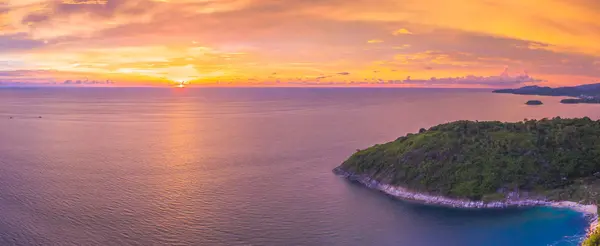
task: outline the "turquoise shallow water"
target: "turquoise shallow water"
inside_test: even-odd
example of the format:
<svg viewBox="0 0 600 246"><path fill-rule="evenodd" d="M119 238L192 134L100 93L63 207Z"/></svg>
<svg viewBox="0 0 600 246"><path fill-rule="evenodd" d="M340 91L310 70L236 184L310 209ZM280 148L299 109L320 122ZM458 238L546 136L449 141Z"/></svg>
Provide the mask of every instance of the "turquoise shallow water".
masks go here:
<svg viewBox="0 0 600 246"><path fill-rule="evenodd" d="M461 221L452 226L453 228L439 234L452 242L464 241L463 245L578 245L584 235L587 222L580 213L564 209L547 208L543 207L526 209L515 209L492 211L488 210L472 211L433 207L427 207L419 205L414 205L419 210L437 218L442 218ZM496 221L496 223L479 222L483 219ZM460 239L466 235L472 236L469 240ZM426 245L440 244L436 241Z"/></svg>
<svg viewBox="0 0 600 246"><path fill-rule="evenodd" d="M395 198L378 191L368 189L357 183L348 182L350 186L360 189L373 194L361 194L365 196L381 196L386 197L385 205L377 205L381 208L393 210L392 214L400 217L415 216L411 225L415 227L424 227L431 230L432 235L421 235L419 239L412 241L406 241L390 234L385 241L377 245L464 245L468 246L489 245L497 246L512 245L555 245L570 246L579 245L585 235L586 229L589 225L589 218L583 214L572 210L547 207L497 209L460 209L418 204L417 202L399 200ZM377 229L377 224L372 226Z"/></svg>
<svg viewBox="0 0 600 246"><path fill-rule="evenodd" d="M506 245L515 246L576 245L576 239L584 233L587 223L581 214L567 210L544 208L471 211L424 206L399 201L336 176L330 171L357 149L391 140L420 128L459 119L516 121L524 118L600 116L599 105L561 105L558 98L551 98L492 94L487 91L469 90L367 89L161 89L41 88L37 89L0 89L0 245L362 245L451 246ZM525 106L524 101L541 98L545 105L538 107Z"/></svg>

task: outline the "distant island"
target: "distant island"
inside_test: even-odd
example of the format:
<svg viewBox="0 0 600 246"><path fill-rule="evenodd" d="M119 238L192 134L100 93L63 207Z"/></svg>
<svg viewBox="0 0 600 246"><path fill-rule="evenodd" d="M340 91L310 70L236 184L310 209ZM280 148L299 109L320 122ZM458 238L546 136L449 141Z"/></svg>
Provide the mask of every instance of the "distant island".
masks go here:
<svg viewBox="0 0 600 246"><path fill-rule="evenodd" d="M600 200L600 121L594 121L588 118L574 119L557 119L529 120L513 123L460 121L438 125L428 129L421 129L418 134L409 134L386 144L379 144L363 150L359 150L334 170L336 174L402 199L444 206L464 208L495 208L537 206L547 206L569 208L588 214L595 221L597 217L597 205ZM590 228L585 245L600 245L600 236L595 223Z"/></svg>
<svg viewBox="0 0 600 246"><path fill-rule="evenodd" d="M561 96L576 97L574 98L561 100L561 103L569 104L584 103L600 103L600 82L595 84L591 84L568 87L560 87L556 88L535 86L527 86L516 89L506 89L494 90L493 93L504 93L524 95L531 95L554 96Z"/></svg>
<svg viewBox="0 0 600 246"><path fill-rule="evenodd" d="M583 97L585 98L575 98L563 99L562 98L561 103L566 104L570 104L589 103L600 103L600 97L595 97L587 98Z"/></svg>
<svg viewBox="0 0 600 246"><path fill-rule="evenodd" d="M527 105L543 105L542 101L538 100L530 100L525 103Z"/></svg>

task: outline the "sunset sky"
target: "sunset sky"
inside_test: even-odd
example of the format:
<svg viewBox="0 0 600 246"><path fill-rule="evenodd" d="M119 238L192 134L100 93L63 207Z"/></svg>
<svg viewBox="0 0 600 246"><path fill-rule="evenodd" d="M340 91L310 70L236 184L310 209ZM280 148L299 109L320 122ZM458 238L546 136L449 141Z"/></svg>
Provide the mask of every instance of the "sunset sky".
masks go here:
<svg viewBox="0 0 600 246"><path fill-rule="evenodd" d="M533 84L554 86L591 83L600 81L600 0L506 0L500 1L478 0L160 0L0 0L0 81L6 84L19 82L69 84L98 82L119 85L168 85L182 80L195 85L219 83L223 85L361 85L460 87L513 87Z"/></svg>

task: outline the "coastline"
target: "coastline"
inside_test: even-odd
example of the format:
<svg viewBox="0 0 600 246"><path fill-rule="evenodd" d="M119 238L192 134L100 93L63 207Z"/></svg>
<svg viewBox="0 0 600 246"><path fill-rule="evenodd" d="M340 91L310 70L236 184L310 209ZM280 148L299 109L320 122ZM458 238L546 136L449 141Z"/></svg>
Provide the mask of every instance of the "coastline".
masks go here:
<svg viewBox="0 0 600 246"><path fill-rule="evenodd" d="M488 202L457 199L421 193L417 192L398 186L382 183L371 178L366 175L360 175L348 172L338 167L332 171L337 175L356 182L360 183L368 188L378 190L401 200L405 200L412 201L428 205L433 205L445 207L469 209L495 209L521 207L548 207L564 209L569 209L583 214L588 220L590 224L586 230L586 234L582 242L599 229L598 216L598 206L591 204L582 204L570 201L556 201L532 199L517 199L501 201Z"/></svg>

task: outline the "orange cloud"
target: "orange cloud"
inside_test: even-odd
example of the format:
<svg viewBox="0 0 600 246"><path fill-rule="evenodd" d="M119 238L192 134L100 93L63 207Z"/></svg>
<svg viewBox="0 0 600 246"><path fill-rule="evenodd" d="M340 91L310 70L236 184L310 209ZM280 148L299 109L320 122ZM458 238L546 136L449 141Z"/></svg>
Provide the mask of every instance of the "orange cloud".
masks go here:
<svg viewBox="0 0 600 246"><path fill-rule="evenodd" d="M104 5L108 3L108 0L62 0L61 3L64 4L73 4L75 5L80 4L99 5Z"/></svg>
<svg viewBox="0 0 600 246"><path fill-rule="evenodd" d="M30 76L59 81L110 77L128 83L179 81L248 83L252 81L270 83L318 80L326 83L374 82L403 79L407 76L419 78L462 76L466 74L494 74L506 67L528 71L555 83L552 79L573 76L575 84L577 78L600 78L600 47L596 45L600 37L600 24L595 20L600 12L599 2L584 0L548 0L543 3L533 0L509 0L501 2L470 0L445 1L427 0L382 0L375 4L366 0L347 1L335 0L312 1L296 0L282 1L260 0L44 0L4 0L0 7L0 71L8 74L1 79L9 80L10 71L37 71ZM559 83L570 83L565 78ZM348 74L340 77L340 71Z"/></svg>
<svg viewBox="0 0 600 246"><path fill-rule="evenodd" d="M393 32L393 35L397 36L400 35L409 35L414 34L408 30L404 28L400 28L402 29L399 29Z"/></svg>
<svg viewBox="0 0 600 246"><path fill-rule="evenodd" d="M377 39L371 39L373 40L368 40L367 43L371 44L375 44L382 43L385 41Z"/></svg>

